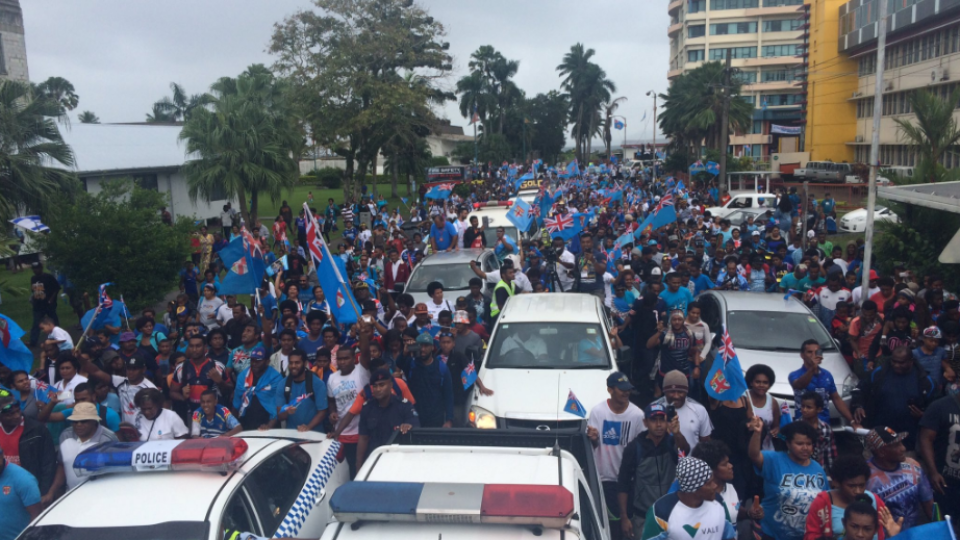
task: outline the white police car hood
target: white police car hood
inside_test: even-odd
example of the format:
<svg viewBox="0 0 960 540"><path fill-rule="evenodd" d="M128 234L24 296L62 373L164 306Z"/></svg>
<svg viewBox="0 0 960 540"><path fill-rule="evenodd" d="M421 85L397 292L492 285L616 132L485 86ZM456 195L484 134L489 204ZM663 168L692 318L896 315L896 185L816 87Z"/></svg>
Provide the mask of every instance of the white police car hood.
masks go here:
<svg viewBox="0 0 960 540"><path fill-rule="evenodd" d="M499 368L483 370L482 379L485 386L495 392L493 396L480 395L474 404L489 411L499 418L527 420L576 420L580 417L563 411L571 390L588 413L594 406L608 399L606 379L614 370L610 368L586 369L514 369Z"/></svg>

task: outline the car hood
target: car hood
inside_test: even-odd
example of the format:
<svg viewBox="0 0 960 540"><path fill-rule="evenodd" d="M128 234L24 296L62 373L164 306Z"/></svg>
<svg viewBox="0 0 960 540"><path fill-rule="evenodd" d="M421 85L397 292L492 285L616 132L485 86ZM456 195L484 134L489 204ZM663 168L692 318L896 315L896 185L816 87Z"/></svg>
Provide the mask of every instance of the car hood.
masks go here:
<svg viewBox="0 0 960 540"><path fill-rule="evenodd" d="M576 416L563 410L571 391L588 411L607 398L606 379L613 369L510 369L504 368L490 369L482 368L479 376L485 386L495 392L493 396L479 396L474 400L474 404L493 413L496 417L535 420L574 420Z"/></svg>
<svg viewBox="0 0 960 540"><path fill-rule="evenodd" d="M777 396L794 396L794 391L788 380L790 373L799 369L802 365L802 360L798 352L753 350L737 348L737 353L741 366L744 371L757 364L764 364L773 369L776 381L769 393ZM848 364L838 351L826 351L821 366L833 375L838 390L844 398L843 386L845 381L850 377L848 384L856 385L856 378L852 373Z"/></svg>
<svg viewBox="0 0 960 540"><path fill-rule="evenodd" d="M843 220L859 220L866 219L867 215L867 210L862 208L849 212L843 216Z"/></svg>

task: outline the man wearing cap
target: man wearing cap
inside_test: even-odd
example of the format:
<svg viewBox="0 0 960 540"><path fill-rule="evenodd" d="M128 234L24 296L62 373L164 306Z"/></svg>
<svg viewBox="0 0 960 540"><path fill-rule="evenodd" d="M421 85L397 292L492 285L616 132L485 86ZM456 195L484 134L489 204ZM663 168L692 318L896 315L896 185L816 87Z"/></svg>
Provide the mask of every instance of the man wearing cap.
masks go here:
<svg viewBox="0 0 960 540"><path fill-rule="evenodd" d="M70 490L83 481L76 475L73 465L74 461L78 454L87 449L108 442L117 442L117 437L114 432L100 425L100 418L95 405L87 402L81 402L76 405L66 419L71 424L61 434L59 440L59 456L66 483L66 489Z"/></svg>
<svg viewBox="0 0 960 540"><path fill-rule="evenodd" d="M913 350L913 356L916 361L931 377L938 387L944 383L942 361L947 357L947 353L944 348L940 346L942 335L939 327L935 326L931 326L923 330L921 345Z"/></svg>
<svg viewBox="0 0 960 540"><path fill-rule="evenodd" d="M233 408L238 411L238 416L244 430L264 429L272 429L278 425L278 411L283 402L283 391L284 379L282 375L271 367L262 348L255 348L249 352L249 366L239 373L233 399Z"/></svg>
<svg viewBox="0 0 960 540"><path fill-rule="evenodd" d="M933 492L926 475L917 461L906 456L906 449L903 442L907 437L907 433L899 433L888 427L878 425L869 432L865 439L866 445L873 455L869 463L871 474L865 488L883 500L895 520L903 519L901 531L933 519Z"/></svg>
<svg viewBox="0 0 960 540"><path fill-rule="evenodd" d="M867 297L867 299L881 291L878 285L879 276L876 270L871 269L869 275L869 281L868 279L869 287ZM862 286L859 284L861 280L857 279L858 285L851 292L854 305L860 305L862 296Z"/></svg>
<svg viewBox="0 0 960 540"><path fill-rule="evenodd" d="M419 333L426 333L433 337L439 332L440 328L433 324L433 319L428 307L425 303L418 303L414 308L414 322L409 326L413 328Z"/></svg>
<svg viewBox="0 0 960 540"><path fill-rule="evenodd" d="M611 520L611 530L614 538L619 538L620 526L618 522L622 517L617 500L618 477L625 447L646 429L643 422L644 414L637 406L630 402L630 396L634 388L625 374L615 371L607 377L607 390L610 398L594 406L590 411L586 432L593 446L595 459L603 488L609 516Z"/></svg>
<svg viewBox="0 0 960 540"><path fill-rule="evenodd" d="M422 427L451 427L454 416L453 381L447 365L434 355L434 340L428 333L420 333L416 339L417 350L411 363L404 367L409 388L416 401L415 405Z"/></svg>
<svg viewBox="0 0 960 540"><path fill-rule="evenodd" d="M366 458L372 451L388 442L394 432L407 433L410 429L420 427L418 414L414 406L406 399L393 393L394 379L388 368L380 368L371 375L370 384L363 390L370 393L361 410L359 421L359 437L357 447L357 468L361 468Z"/></svg>
<svg viewBox="0 0 960 540"><path fill-rule="evenodd" d="M124 376L110 374L104 371L88 358L81 356L80 360L83 370L88 373L90 379L103 381L110 384L116 389L120 404L121 420L127 423L133 423L140 411L136 403L135 397L140 390L150 388L157 388L154 383L145 378L146 366L142 358L135 356L128 359L124 365L126 369ZM104 352L105 357L110 350Z"/></svg>
<svg viewBox="0 0 960 540"><path fill-rule="evenodd" d="M714 427L704 406L688 396L689 387L687 376L679 370L674 370L664 374L663 385L663 396L653 402L664 407L669 413L672 407L679 419L680 428L684 438L689 445L691 450L701 441L709 439Z"/></svg>
<svg viewBox="0 0 960 540"><path fill-rule="evenodd" d="M35 477L18 465L7 460L4 454L4 449L0 445L0 540L14 540L27 526L34 519L38 517L43 508L40 491Z"/></svg>
<svg viewBox="0 0 960 540"><path fill-rule="evenodd" d="M125 365L130 358L140 358L146 363L151 363L138 351L136 335L130 331L121 332L119 339L120 345L118 352L119 356L123 359Z"/></svg>
<svg viewBox="0 0 960 540"><path fill-rule="evenodd" d="M36 478L45 504L49 504L58 490L55 480L57 470L56 453L52 437L44 424L34 419L25 417L21 413L19 400L12 393L5 389L0 389L0 448L6 456L7 461L19 465Z"/></svg>
<svg viewBox="0 0 960 540"><path fill-rule="evenodd" d="M665 495L659 499L648 509L642 536L642 540L689 540L693 538L700 540L733 540L737 538L737 533L731 521L737 519L727 515L726 507L717 502L716 484L713 478L713 471L707 463L697 458L688 457L678 461L676 477L679 484L679 491Z"/></svg>
<svg viewBox="0 0 960 540"><path fill-rule="evenodd" d="M471 329L471 325L468 312L464 310L459 310L454 313L453 319L455 344L454 350L470 359L479 360L482 356L483 341L481 337Z"/></svg>

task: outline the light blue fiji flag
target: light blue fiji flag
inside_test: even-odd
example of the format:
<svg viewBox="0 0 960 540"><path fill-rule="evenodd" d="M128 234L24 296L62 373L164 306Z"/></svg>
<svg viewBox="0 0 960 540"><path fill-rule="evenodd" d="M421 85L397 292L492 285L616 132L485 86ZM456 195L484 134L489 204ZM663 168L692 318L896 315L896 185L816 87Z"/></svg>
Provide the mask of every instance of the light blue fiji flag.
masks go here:
<svg viewBox="0 0 960 540"><path fill-rule="evenodd" d="M426 193L425 197L429 199L448 199L452 192L454 185L448 183L436 184Z"/></svg>
<svg viewBox="0 0 960 540"><path fill-rule="evenodd" d="M672 193L668 193L663 196L658 204L642 223L634 233L636 238L640 238L643 233L649 229L654 230L674 222L678 219L674 205L674 197Z"/></svg>
<svg viewBox="0 0 960 540"><path fill-rule="evenodd" d="M694 174L705 171L706 169L705 165L703 164L702 160L698 160L689 167L689 173Z"/></svg>
<svg viewBox="0 0 960 540"><path fill-rule="evenodd" d="M725 326L722 338L722 343L716 355L712 366L705 381L705 387L709 395L716 400L725 401L733 401L739 399L747 390L747 384L737 354L730 337Z"/></svg>
<svg viewBox="0 0 960 540"><path fill-rule="evenodd" d="M463 385L464 390L468 389L477 381L478 377L474 362L472 360L464 369L461 376L461 381Z"/></svg>
<svg viewBox="0 0 960 540"><path fill-rule="evenodd" d="M719 175L720 171L719 164L712 161L708 161L706 165L706 171L710 174L714 176Z"/></svg>
<svg viewBox="0 0 960 540"><path fill-rule="evenodd" d="M954 535L950 517L948 516L945 521L939 521L913 527L899 533L896 537L899 540L956 540L956 536Z"/></svg>
<svg viewBox="0 0 960 540"><path fill-rule="evenodd" d="M266 272L266 265L262 251L257 242L247 230L243 229L241 234L220 251L220 257L228 271L221 283L219 294L228 295L253 294L260 284Z"/></svg>
<svg viewBox="0 0 960 540"><path fill-rule="evenodd" d="M310 256L316 267L318 279L332 313L338 323L345 324L353 324L357 322L360 310L358 304L348 283L344 279L346 272L344 261L340 258L332 255L320 232L320 228L317 222L305 204L307 223L307 246Z"/></svg>
<svg viewBox="0 0 960 540"><path fill-rule="evenodd" d="M405 206L409 206L409 202L407 198L405 198L401 197L401 200Z"/></svg>
<svg viewBox="0 0 960 540"><path fill-rule="evenodd" d="M585 408L575 395L571 389L568 394L568 398L563 408L563 411L577 416L581 418L586 418L587 412Z"/></svg>
<svg viewBox="0 0 960 540"><path fill-rule="evenodd" d="M579 168L577 159L574 159L567 167L567 173L571 176L580 176L581 174L580 168Z"/></svg>
<svg viewBox="0 0 960 540"><path fill-rule="evenodd" d="M522 199L518 198L513 206L507 214L507 219L517 227L518 231L524 232L529 230L531 222L536 216L538 212L533 209L530 205Z"/></svg>
<svg viewBox="0 0 960 540"><path fill-rule="evenodd" d="M619 237L615 242L616 246L622 249L627 245L634 244L635 240L633 232L627 232Z"/></svg>
<svg viewBox="0 0 960 540"><path fill-rule="evenodd" d="M22 370L31 373L33 364L33 354L21 340L25 333L18 324L8 317L0 314L0 363L6 366L12 371Z"/></svg>

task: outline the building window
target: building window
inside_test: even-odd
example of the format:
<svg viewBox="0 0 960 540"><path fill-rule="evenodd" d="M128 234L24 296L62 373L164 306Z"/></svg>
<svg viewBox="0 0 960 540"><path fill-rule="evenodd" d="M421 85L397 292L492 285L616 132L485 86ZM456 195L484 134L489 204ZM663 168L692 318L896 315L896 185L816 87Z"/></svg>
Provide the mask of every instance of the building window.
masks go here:
<svg viewBox="0 0 960 540"><path fill-rule="evenodd" d="M687 50L687 62L693 63L694 62L700 62L704 60L704 49L698 49L694 50Z"/></svg>
<svg viewBox="0 0 960 540"><path fill-rule="evenodd" d="M706 0L690 0L688 6L688 13L697 13L706 11Z"/></svg>
<svg viewBox="0 0 960 540"><path fill-rule="evenodd" d="M710 33L712 35L752 34L757 32L757 22L738 22L736 23L711 24Z"/></svg>
<svg viewBox="0 0 960 540"><path fill-rule="evenodd" d="M791 44L789 45L771 45L763 47L763 57L770 57L793 56L797 55L797 44Z"/></svg>
<svg viewBox="0 0 960 540"><path fill-rule="evenodd" d="M802 24L802 19L786 19L784 20L768 20L763 22L763 32L777 32L794 31L798 30Z"/></svg>
<svg viewBox="0 0 960 540"><path fill-rule="evenodd" d="M726 51L729 50L732 59L756 58L757 54L757 47L733 47L735 48L723 49L711 49L710 54L710 60L724 60L726 57Z"/></svg>
<svg viewBox="0 0 960 540"><path fill-rule="evenodd" d="M778 7L789 6L802 5L804 2L804 0L763 0L763 7Z"/></svg>
<svg viewBox="0 0 960 540"><path fill-rule="evenodd" d="M697 38L705 36L705 25L698 25L694 26L688 26L688 38Z"/></svg>
<svg viewBox="0 0 960 540"><path fill-rule="evenodd" d="M756 83L757 79L757 71L737 71L734 76L741 84L751 84Z"/></svg>
<svg viewBox="0 0 960 540"><path fill-rule="evenodd" d="M759 0L711 0L710 5L710 10L721 10L740 9L755 8L759 7Z"/></svg>
<svg viewBox="0 0 960 540"><path fill-rule="evenodd" d="M156 174L145 174L143 175L137 175L133 176L133 181L139 188L154 191L158 191L158 180Z"/></svg>
<svg viewBox="0 0 960 540"><path fill-rule="evenodd" d="M740 95L739 98L747 103L751 105L755 105L756 103L756 99L754 95Z"/></svg>
<svg viewBox="0 0 960 540"><path fill-rule="evenodd" d="M788 69L786 70L764 71L761 76L761 82L791 82L795 80L797 71L792 69Z"/></svg>
<svg viewBox="0 0 960 540"><path fill-rule="evenodd" d="M770 95L764 95L763 99L767 106L783 106L799 104L802 100L802 94L772 94Z"/></svg>
<svg viewBox="0 0 960 540"><path fill-rule="evenodd" d="M759 120L754 120L752 124L752 127L751 134L763 134L763 121Z"/></svg>

